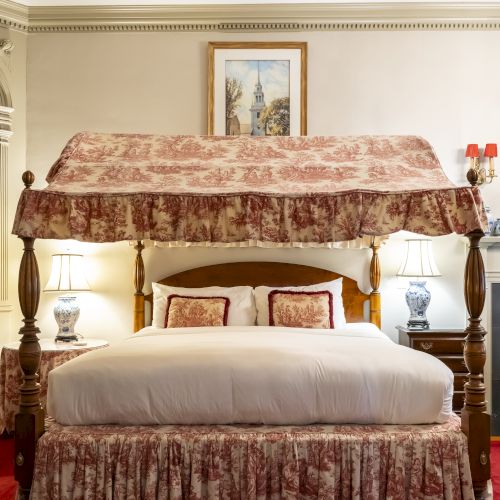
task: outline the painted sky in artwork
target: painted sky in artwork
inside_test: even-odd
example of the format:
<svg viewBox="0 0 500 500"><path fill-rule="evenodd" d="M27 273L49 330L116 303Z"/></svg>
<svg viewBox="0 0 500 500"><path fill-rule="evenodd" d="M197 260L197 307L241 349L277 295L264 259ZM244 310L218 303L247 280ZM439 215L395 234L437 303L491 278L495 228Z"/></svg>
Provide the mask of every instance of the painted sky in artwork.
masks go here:
<svg viewBox="0 0 500 500"><path fill-rule="evenodd" d="M242 124L250 124L250 114L249 109L252 105L253 95L258 76L258 62L246 60L226 60L225 67L226 77L235 78L242 82L243 95L240 101L240 106L237 111L238 118ZM268 106L272 100L281 97L289 97L289 88L290 68L288 60L278 60L274 61L260 61L260 79L263 89L265 102Z"/></svg>

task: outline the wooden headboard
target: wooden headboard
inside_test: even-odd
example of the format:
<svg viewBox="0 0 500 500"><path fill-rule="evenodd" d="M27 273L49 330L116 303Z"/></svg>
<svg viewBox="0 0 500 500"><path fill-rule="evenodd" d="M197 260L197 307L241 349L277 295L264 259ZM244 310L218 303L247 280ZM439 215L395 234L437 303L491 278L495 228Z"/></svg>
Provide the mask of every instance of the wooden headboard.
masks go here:
<svg viewBox="0 0 500 500"><path fill-rule="evenodd" d="M211 286L236 286L247 285L255 287L263 285L268 286L298 286L315 284L343 277L343 300L347 322L358 322L365 321L364 308L365 301L370 300L370 321L380 327L381 321L381 307L378 289L380 281L380 269L377 252L379 247L372 244L372 258L370 268L370 279L372 291L369 295L360 291L355 280L325 269L302 265L276 262L245 262L229 263L200 267L174 274L158 281L160 284L193 288ZM134 332L145 326L145 302L149 303L152 311L152 293L145 296L142 291L144 284L144 266L141 254L143 247L140 241L136 247L137 252L135 275L135 284L136 288L134 314Z"/></svg>
<svg viewBox="0 0 500 500"><path fill-rule="evenodd" d="M347 322L357 322L364 321L364 304L370 297L359 290L356 282L352 279L327 270L303 265L275 262L236 262L195 268L166 277L158 282L167 285L194 288L210 286L221 286L225 287L246 285L254 287L263 285L268 286L296 286L317 284L343 277L343 300ZM153 294L145 295L145 301L152 305Z"/></svg>

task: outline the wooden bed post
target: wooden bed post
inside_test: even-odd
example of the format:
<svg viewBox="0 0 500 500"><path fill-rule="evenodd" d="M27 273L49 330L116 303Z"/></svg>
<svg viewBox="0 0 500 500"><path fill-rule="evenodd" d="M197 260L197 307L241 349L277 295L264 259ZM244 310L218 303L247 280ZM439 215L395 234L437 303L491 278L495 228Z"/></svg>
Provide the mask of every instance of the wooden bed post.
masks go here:
<svg viewBox="0 0 500 500"><path fill-rule="evenodd" d="M145 327L145 300L143 290L145 279L145 273L144 264L142 256L142 250L144 249L144 245L142 241L137 241L137 243L134 247L137 252L135 261L134 284L135 288L134 301L134 333Z"/></svg>
<svg viewBox="0 0 500 500"><path fill-rule="evenodd" d="M464 289L466 306L469 315L464 348L464 357L468 372L468 381L465 385L465 400L461 415L462 429L468 437L468 446L471 471L476 498L480 498L485 493L490 475L490 416L487 412L483 371L486 360L486 351L484 337L486 332L481 324L481 315L485 300L486 285L483 260L480 251L479 242L484 235L483 231L474 231L467 234L470 244L465 270Z"/></svg>
<svg viewBox="0 0 500 500"><path fill-rule="evenodd" d="M23 373L23 383L20 389L20 403L19 412L15 417L15 477L19 484L19 496L21 500L28 499L33 477L34 462L36 445L39 438L44 433L44 412L40 404L40 386L37 379L37 375L41 356L41 351L37 335L40 331L36 325L35 317L38 307L40 295L40 280L38 267L34 251L34 238L28 237L22 237L24 245L24 251L20 266L18 289L20 303L24 325L18 333L22 335L19 351L19 363ZM34 175L29 171L25 171L22 177L25 186L28 190L34 181Z"/></svg>
<svg viewBox="0 0 500 500"><path fill-rule="evenodd" d="M380 244L376 237L372 237L370 247L372 251L371 263L370 264L370 282L372 289L370 296L370 322L381 328L381 302L379 289L381 277L381 271L378 253L380 246Z"/></svg>

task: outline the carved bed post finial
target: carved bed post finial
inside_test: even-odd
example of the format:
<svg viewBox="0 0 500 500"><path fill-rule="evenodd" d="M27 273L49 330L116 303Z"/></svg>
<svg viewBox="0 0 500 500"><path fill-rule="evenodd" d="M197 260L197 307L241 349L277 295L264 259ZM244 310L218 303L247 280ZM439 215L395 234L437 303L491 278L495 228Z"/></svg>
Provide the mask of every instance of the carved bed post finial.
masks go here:
<svg viewBox="0 0 500 500"><path fill-rule="evenodd" d="M490 416L486 412L487 408L483 371L486 360L486 351L484 337L486 332L481 324L481 314L485 303L486 286L484 266L479 244L481 239L485 234L481 231L474 231L467 234L470 244L465 268L464 285L465 300L469 316L464 347L464 357L468 372L468 381L465 385L465 400L461 415L462 423L462 430L467 434L471 472L475 491L480 494L486 490L487 482L490 478Z"/></svg>
<svg viewBox="0 0 500 500"><path fill-rule="evenodd" d="M30 189L35 180L35 176L34 175L31 171L27 170L23 172L22 176L22 180L24 184L26 189Z"/></svg>
<svg viewBox="0 0 500 500"><path fill-rule="evenodd" d="M38 267L34 251L34 238L23 237L24 251L20 266L18 290L24 325L19 332L22 336L19 351L19 363L23 373L23 383L20 389L20 403L19 412L15 418L15 477L19 484L19 498L28 499L32 481L36 443L44 430L44 412L40 404L40 387L37 376L41 355L41 351L37 335L40 331L36 325L35 317L38 307L40 295L40 281Z"/></svg>
<svg viewBox="0 0 500 500"><path fill-rule="evenodd" d="M370 264L370 282L372 289L370 296L370 322L381 328L381 302L379 289L381 277L381 271L378 251L380 247L380 243L376 237L372 237L370 247L372 251L371 263Z"/></svg>
<svg viewBox="0 0 500 500"><path fill-rule="evenodd" d="M135 297L134 314L134 333L145 327L145 302L143 290L145 279L145 273L144 264L142 256L142 250L144 249L144 245L142 241L137 241L137 243L134 247L137 252L135 263L134 282L135 290L134 299Z"/></svg>

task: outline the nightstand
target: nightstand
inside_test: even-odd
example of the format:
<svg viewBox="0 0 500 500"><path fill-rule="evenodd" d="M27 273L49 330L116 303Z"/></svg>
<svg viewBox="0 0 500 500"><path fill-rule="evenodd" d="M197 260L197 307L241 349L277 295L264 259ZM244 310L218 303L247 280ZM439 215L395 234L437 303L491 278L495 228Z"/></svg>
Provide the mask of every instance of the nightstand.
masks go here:
<svg viewBox="0 0 500 500"><path fill-rule="evenodd" d="M19 363L19 348L20 342L16 341L8 344L2 348L0 362L0 436L4 430L9 433L14 430L14 416L18 412L19 400L19 388L22 383L22 373ZM51 370L71 359L90 351L108 346L108 341L96 339L82 339L86 342L86 346L77 346L70 343L57 343L52 339L40 339L41 357L39 370L40 396L41 405L45 408L47 393L48 375Z"/></svg>
<svg viewBox="0 0 500 500"><path fill-rule="evenodd" d="M411 330L405 327L397 326L399 334L399 343L413 349L425 352L438 358L450 368L454 374L454 383L453 412L460 413L464 403L464 384L467 380L467 369L465 365L463 354L463 349L465 338L464 330L456 329L441 329Z"/></svg>

